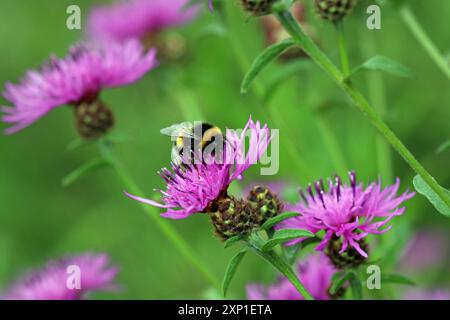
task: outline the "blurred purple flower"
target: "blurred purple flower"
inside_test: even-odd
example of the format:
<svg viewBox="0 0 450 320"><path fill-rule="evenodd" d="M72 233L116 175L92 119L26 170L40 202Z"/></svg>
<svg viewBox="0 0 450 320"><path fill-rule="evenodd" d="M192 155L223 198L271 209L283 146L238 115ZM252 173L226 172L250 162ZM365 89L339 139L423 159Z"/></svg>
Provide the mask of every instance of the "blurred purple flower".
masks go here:
<svg viewBox="0 0 450 320"><path fill-rule="evenodd" d="M113 5L94 8L88 18L88 26L89 32L93 37L102 41L123 41L132 38L144 38L170 27L184 24L192 20L198 14L198 6L187 7L189 0L131 0L129 1L119 1Z"/></svg>
<svg viewBox="0 0 450 320"><path fill-rule="evenodd" d="M381 229L394 217L402 214L406 208L399 206L405 201L413 197L414 193L405 192L398 197L396 196L401 181L397 179L395 184L382 190L381 181L371 184L365 188L360 184L356 184L356 175L351 171L350 176L350 185L342 184L341 179L337 176L334 183L329 179L329 187L327 192L322 180L314 184L315 194L310 184L307 193L301 192L302 201L288 209L301 214L300 216L285 220L277 226L278 229L287 228L295 228L306 229L315 233L321 230L325 230L325 237L316 250L323 250L333 238L340 238L342 241L341 254L351 246L365 258L369 255L361 248L358 242L369 234L380 234L389 231L391 226ZM299 239L288 244L292 245L304 239Z"/></svg>
<svg viewBox="0 0 450 320"><path fill-rule="evenodd" d="M109 290L114 289L113 281L118 273L118 268L110 265L110 260L107 254L88 254L81 255L49 262L43 269L36 271L30 273L13 285L2 298L6 300L76 300L83 299L87 293L98 290ZM72 273L68 272L68 266L75 266L79 268L80 272L80 289L68 287L68 280Z"/></svg>
<svg viewBox="0 0 450 320"><path fill-rule="evenodd" d="M404 252L400 261L400 268L403 270L407 269L408 270L419 272L431 267L436 267L448 260L450 251L449 248L450 238L446 231L436 228L431 229L425 229L417 232L408 244Z"/></svg>
<svg viewBox="0 0 450 320"><path fill-rule="evenodd" d="M450 300L450 292L449 290L439 289L433 289L435 290L424 291L414 290L406 292L402 297L402 300Z"/></svg>
<svg viewBox="0 0 450 320"><path fill-rule="evenodd" d="M156 51L152 49L146 53L140 43L136 40L131 40L121 44L110 43L104 46L95 46L88 44L79 45L71 49L69 55L63 59L53 58L38 71L33 70L27 72L25 77L20 84L6 83L4 97L12 103L13 107L4 107L0 109L6 114L2 117L2 121L15 124L6 130L6 134L12 134L28 126L55 108L65 104L72 104L76 105L86 102L91 102L96 99L102 89L127 85L136 81L157 65L156 56Z"/></svg>
<svg viewBox="0 0 450 320"><path fill-rule="evenodd" d="M329 300L330 296L328 292L331 282L332 277L336 270L332 265L327 257L324 254L320 253L319 254L309 255L305 262L300 262L297 267L300 280L311 294L315 300ZM265 287L259 284L252 284L247 287L247 296L249 300L302 300L303 298L287 278L281 278L277 283L268 287Z"/></svg>
<svg viewBox="0 0 450 320"><path fill-rule="evenodd" d="M160 191L163 196L163 204L150 200L127 194L132 199L154 206L167 209L166 213L162 214L163 217L174 219L183 219L193 214L202 212L215 200L221 195L226 194L228 187L233 180L241 179L243 172L247 170L250 166L256 163L266 150L270 140L270 131L267 125L261 126L259 121L255 122L250 118L241 135L232 130L227 130L226 139L226 145L224 149L224 154L225 161L219 161L222 163L198 164L187 165L180 167L172 164L172 172L165 167L160 174L167 185L166 191ZM245 153L246 137L250 135L248 152Z"/></svg>
<svg viewBox="0 0 450 320"><path fill-rule="evenodd" d="M208 0L208 6L211 12L215 11L214 10L213 0Z"/></svg>

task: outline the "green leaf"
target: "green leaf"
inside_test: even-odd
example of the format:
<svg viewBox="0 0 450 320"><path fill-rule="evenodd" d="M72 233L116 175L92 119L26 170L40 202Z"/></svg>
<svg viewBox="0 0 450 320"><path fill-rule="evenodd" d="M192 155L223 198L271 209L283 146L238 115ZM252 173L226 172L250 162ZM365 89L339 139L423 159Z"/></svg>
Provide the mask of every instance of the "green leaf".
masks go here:
<svg viewBox="0 0 450 320"><path fill-rule="evenodd" d="M290 246L284 248L286 259L290 265L294 264L296 260L298 252L299 252L302 247L302 243L301 242L294 245Z"/></svg>
<svg viewBox="0 0 450 320"><path fill-rule="evenodd" d="M66 176L62 181L62 185L63 187L67 187L73 184L85 176L93 172L105 167L109 165L109 163L105 161L105 160L101 158L97 158L90 161L81 166Z"/></svg>
<svg viewBox="0 0 450 320"><path fill-rule="evenodd" d="M313 298L305 288L301 282L298 278L296 274L292 269L290 265L288 265L286 261L276 254L273 250L267 251L263 251L262 249L265 243L264 241L257 232L252 232L248 237L248 243L250 247L255 253L266 261L283 274L295 287L300 294L307 300L313 300Z"/></svg>
<svg viewBox="0 0 450 320"><path fill-rule="evenodd" d="M282 41L265 49L261 54L256 57L247 73L244 78L241 85L241 94L247 93L248 89L254 80L264 68L265 68L283 52L291 46L295 45L295 41L290 38Z"/></svg>
<svg viewBox="0 0 450 320"><path fill-rule="evenodd" d="M266 221L261 227L261 229L265 229L263 230L269 229L273 227L279 223L287 219L295 217L299 215L298 213L294 212L286 212L271 218Z"/></svg>
<svg viewBox="0 0 450 320"><path fill-rule="evenodd" d="M450 217L450 207L443 201L439 195L435 193L433 189L426 183L420 175L416 175L413 180L414 186L417 192L425 196L433 205L439 212L448 217ZM449 198L450 196L450 192L444 188L440 187Z"/></svg>
<svg viewBox="0 0 450 320"><path fill-rule="evenodd" d="M362 69L374 71L380 71L396 76L409 78L414 77L412 73L408 68L397 62L389 58L382 56L374 56L353 70L351 74L352 75L362 70Z"/></svg>
<svg viewBox="0 0 450 320"><path fill-rule="evenodd" d="M77 138L73 140L66 146L66 150L70 152L77 150L83 147L88 145L90 143L85 140L81 138Z"/></svg>
<svg viewBox="0 0 450 320"><path fill-rule="evenodd" d="M276 231L271 239L269 239L262 247L262 251L266 251L270 250L277 245L288 241L293 240L300 238L305 238L314 237L314 234L309 231L300 229L282 229Z"/></svg>
<svg viewBox="0 0 450 320"><path fill-rule="evenodd" d="M239 265L246 253L247 249L248 248L245 248L232 257L228 265L223 279L222 286L222 292L224 297L226 296L228 289L228 288L235 273Z"/></svg>
<svg viewBox="0 0 450 320"><path fill-rule="evenodd" d="M439 154L447 150L448 149L450 149L450 140L447 141L440 145L436 152Z"/></svg>
<svg viewBox="0 0 450 320"><path fill-rule="evenodd" d="M341 288L349 281L352 276L352 272L339 271L334 274L331 281L331 285L329 290L332 295L336 294L340 288Z"/></svg>
<svg viewBox="0 0 450 320"><path fill-rule="evenodd" d="M321 239L317 237L313 237L305 239L301 242L295 244L284 248L286 259L291 266L296 260L299 251L303 250L304 249L310 245L316 243L321 242Z"/></svg>
<svg viewBox="0 0 450 320"><path fill-rule="evenodd" d="M350 272L351 275L349 279L350 285L350 286L352 293L353 299L358 300L362 300L363 296L363 292L362 285L361 281L358 276L355 272Z"/></svg>
<svg viewBox="0 0 450 320"><path fill-rule="evenodd" d="M382 273L381 278L381 282L384 283L390 283L406 285L415 286L416 284L414 281L402 275L398 274L390 274Z"/></svg>
<svg viewBox="0 0 450 320"><path fill-rule="evenodd" d="M199 31L195 36L195 37L199 39L210 36L216 37L220 37L222 38L228 36L228 30L218 23L213 23L206 26L200 30Z"/></svg>
<svg viewBox="0 0 450 320"><path fill-rule="evenodd" d="M234 245L238 242L244 239L244 237L240 235L236 235L228 239L224 242L224 248L226 248L230 247Z"/></svg>
<svg viewBox="0 0 450 320"><path fill-rule="evenodd" d="M352 293L353 299L360 300L362 299L362 294L363 290L362 288L362 284L357 274L353 271L339 271L334 274L331 281L331 285L329 290L332 295L337 294L338 290L345 286L348 282Z"/></svg>

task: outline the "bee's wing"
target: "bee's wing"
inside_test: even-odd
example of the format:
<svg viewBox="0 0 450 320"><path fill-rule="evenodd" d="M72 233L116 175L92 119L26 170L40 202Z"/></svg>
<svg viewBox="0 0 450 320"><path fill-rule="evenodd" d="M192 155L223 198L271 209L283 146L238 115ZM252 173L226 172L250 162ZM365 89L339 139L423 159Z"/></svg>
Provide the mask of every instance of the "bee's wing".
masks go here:
<svg viewBox="0 0 450 320"><path fill-rule="evenodd" d="M192 138L194 137L194 133L192 131L192 124L189 122L184 122L179 124L175 124L169 127L164 128L160 130L160 133L167 136L175 137L179 137L179 136L188 138Z"/></svg>

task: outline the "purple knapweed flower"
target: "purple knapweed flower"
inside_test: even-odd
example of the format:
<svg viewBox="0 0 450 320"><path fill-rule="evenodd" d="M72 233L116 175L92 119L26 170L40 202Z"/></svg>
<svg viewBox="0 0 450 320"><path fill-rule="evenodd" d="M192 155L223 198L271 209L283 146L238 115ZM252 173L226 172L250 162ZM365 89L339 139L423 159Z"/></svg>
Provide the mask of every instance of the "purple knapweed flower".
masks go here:
<svg viewBox="0 0 450 320"><path fill-rule="evenodd" d="M414 193L405 192L397 197L397 193L401 181L397 179L395 184L383 189L380 181L371 184L364 188L362 184L357 184L355 172L350 172L350 185L343 184L340 178L336 177L335 181L329 180L329 186L327 191L322 180L315 183L314 187L310 185L307 193L301 192L302 201L290 208L293 211L298 212L300 216L288 219L279 224L276 228L297 228L310 230L315 233L324 229L325 235L317 250L322 250L333 240L342 240L341 253L352 247L362 256L367 258L367 253L361 248L359 241L369 234L380 234L390 230L391 226L385 227L393 217L401 215L406 208L399 206L405 201L413 197ZM303 240L300 239L289 244L293 244Z"/></svg>
<svg viewBox="0 0 450 320"><path fill-rule="evenodd" d="M118 272L118 268L111 265L109 256L105 254L88 254L81 255L63 259L48 262L46 266L40 270L32 272L11 286L1 298L7 300L76 300L83 299L90 292L101 290L110 290L115 288L113 282ZM79 280L70 278L77 276L78 270Z"/></svg>
<svg viewBox="0 0 450 320"><path fill-rule="evenodd" d="M317 300L327 300L331 299L329 292L331 284L332 277L336 270L327 257L321 253L311 255L303 262L298 263L297 268L300 280L311 295ZM281 278L277 283L267 287L259 284L252 284L247 286L247 296L249 300L302 300L304 299L298 291L287 278Z"/></svg>
<svg viewBox="0 0 450 320"><path fill-rule="evenodd" d="M26 75L20 84L6 83L4 97L12 103L12 107L2 107L3 114L2 121L15 124L6 130L6 134L12 134L28 126L58 106L69 104L76 106L90 104L97 99L102 89L127 85L136 81L157 65L155 49L145 52L141 44L136 40L130 40L122 44L112 43L102 46L96 46L87 44L77 46L71 49L69 55L63 59L53 58L38 71L28 71Z"/></svg>
<svg viewBox="0 0 450 320"><path fill-rule="evenodd" d="M214 5L213 0L208 0L208 7L211 13L214 12Z"/></svg>
<svg viewBox="0 0 450 320"><path fill-rule="evenodd" d="M115 4L108 6L94 8L88 18L88 27L90 35L95 38L104 41L123 41L132 38L138 38L142 39L150 37L159 32L167 28L184 24L192 20L198 14L198 6L194 6L188 7L189 0L132 0L128 1L120 1Z"/></svg>
<svg viewBox="0 0 450 320"><path fill-rule="evenodd" d="M183 219L195 213L204 212L210 204L220 196L226 194L228 187L232 181L241 179L243 172L247 170L250 166L256 163L266 150L270 141L270 131L267 125L261 126L259 121L255 122L250 118L242 133L238 134L235 130L227 130L226 137L226 145L224 148L224 161L179 166L172 164L172 171L164 167L160 174L166 184L166 191L161 190L163 203L161 204L152 200L141 198L133 195L127 194L130 197L138 201L154 206L168 210L161 216L173 219ZM245 153L246 139L249 135L249 148Z"/></svg>
<svg viewBox="0 0 450 320"><path fill-rule="evenodd" d="M420 230L414 235L407 245L401 257L399 266L402 271L422 272L427 269L432 268L438 268L443 266L450 256L450 237L447 231L439 228L434 227Z"/></svg>

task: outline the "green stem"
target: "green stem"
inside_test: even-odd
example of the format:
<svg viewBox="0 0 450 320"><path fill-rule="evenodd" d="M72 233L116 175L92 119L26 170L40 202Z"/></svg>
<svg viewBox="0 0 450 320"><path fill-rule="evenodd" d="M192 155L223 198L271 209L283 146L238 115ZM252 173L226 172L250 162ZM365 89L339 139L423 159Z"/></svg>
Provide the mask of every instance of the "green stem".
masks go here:
<svg viewBox="0 0 450 320"><path fill-rule="evenodd" d="M288 263L284 260L272 250L268 251L262 251L261 249L264 243L264 242L258 234L254 233L248 237L248 243L255 253L261 257L284 275L294 286L301 295L307 300L315 300L312 296L306 289Z"/></svg>
<svg viewBox="0 0 450 320"><path fill-rule="evenodd" d="M386 98L382 74L374 72L369 72L367 75L367 80L370 100L376 110L382 118L385 118L387 110ZM393 180L392 153L389 145L383 137L379 136L376 139L377 161L380 172L384 181L392 184ZM372 39L365 41L365 46L363 46L366 56L373 55L376 48L376 44Z"/></svg>
<svg viewBox="0 0 450 320"><path fill-rule="evenodd" d="M336 173L343 177L347 174L348 170L349 169L347 165L340 147L335 135L332 131L330 126L326 120L324 115L319 111L317 111L316 118L316 123L326 148L328 151L332 161L334 169L336 170Z"/></svg>
<svg viewBox="0 0 450 320"><path fill-rule="evenodd" d="M287 31L293 38L303 49L338 85L349 97L361 112L367 116L372 124L379 132L403 158L417 174L419 174L440 198L450 207L450 197L447 196L444 191L434 179L400 140L371 106L360 92L354 88L352 84L347 82L343 74L331 61L323 52L305 33L293 17L289 11L275 12L278 19Z"/></svg>
<svg viewBox="0 0 450 320"><path fill-rule="evenodd" d="M220 290L221 286L220 281L211 273L209 269L205 267L192 249L188 246L186 242L172 226L164 219L160 218L154 208L148 205L141 203L141 206L159 229L172 243L183 257L190 262L193 267L209 281L211 285ZM100 145L101 153L107 162L111 165L120 181L122 182L127 192L136 195L142 195L143 193L138 186L130 176L122 164L117 158L114 152L112 143L108 141L102 141Z"/></svg>
<svg viewBox="0 0 450 320"><path fill-rule="evenodd" d="M350 73L350 66L349 59L346 42L345 38L344 27L343 21L341 21L336 24L337 33L338 35L338 43L340 55L341 62L343 73L345 77L348 77Z"/></svg>
<svg viewBox="0 0 450 320"><path fill-rule="evenodd" d="M416 39L423 47L434 62L445 75L450 79L450 64L446 60L440 51L430 38L426 32L422 27L409 7L405 5L400 10L400 15L404 22L410 30Z"/></svg>

